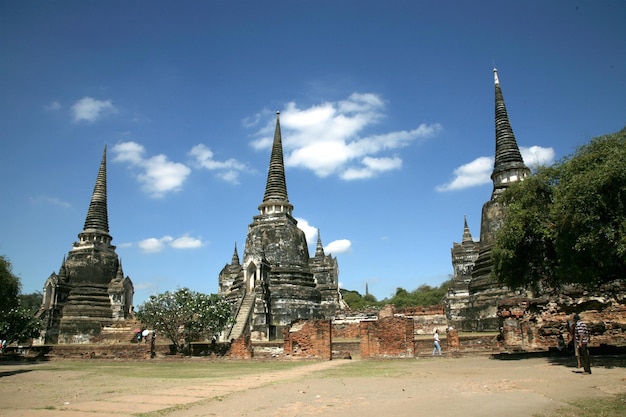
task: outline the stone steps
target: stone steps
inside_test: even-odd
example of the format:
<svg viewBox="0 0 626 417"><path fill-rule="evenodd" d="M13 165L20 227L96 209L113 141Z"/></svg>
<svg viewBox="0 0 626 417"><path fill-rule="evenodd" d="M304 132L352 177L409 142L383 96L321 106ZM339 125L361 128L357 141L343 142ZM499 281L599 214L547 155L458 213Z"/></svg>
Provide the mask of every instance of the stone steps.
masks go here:
<svg viewBox="0 0 626 417"><path fill-rule="evenodd" d="M227 337L227 340L236 339L243 333L248 322L253 305L254 305L255 297L254 293L248 293L244 298L235 319L236 319L236 322L231 329Z"/></svg>

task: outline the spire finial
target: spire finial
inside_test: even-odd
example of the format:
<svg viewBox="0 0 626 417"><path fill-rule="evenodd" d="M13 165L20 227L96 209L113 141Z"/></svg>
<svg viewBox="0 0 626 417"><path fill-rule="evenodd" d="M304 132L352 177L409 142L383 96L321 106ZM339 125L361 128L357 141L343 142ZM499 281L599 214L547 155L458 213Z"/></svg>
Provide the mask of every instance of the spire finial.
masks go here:
<svg viewBox="0 0 626 417"><path fill-rule="evenodd" d="M494 63L493 73L494 71L494 83L497 85L499 85L499 80L497 70Z"/></svg>
<svg viewBox="0 0 626 417"><path fill-rule="evenodd" d="M291 214L293 207L289 202L287 192L283 154L281 129L280 124L279 112L277 112L274 138L272 148L265 192L262 204L258 207L262 213L265 206L274 206L279 205L285 207L288 214Z"/></svg>
<svg viewBox="0 0 626 417"><path fill-rule="evenodd" d="M316 248L315 257L324 257L325 255L321 239L321 233L319 229L318 228L318 232L317 243Z"/></svg>
<svg viewBox="0 0 626 417"><path fill-rule="evenodd" d="M462 242L473 242L473 239L468 226L467 222L466 215L464 215L464 231L463 235Z"/></svg>
<svg viewBox="0 0 626 417"><path fill-rule="evenodd" d="M107 184L106 161L106 145L105 145L102 157L101 162L89 207L84 226L84 231L89 230L95 230L106 233L109 232L107 204Z"/></svg>
<svg viewBox="0 0 626 417"><path fill-rule="evenodd" d="M238 256L237 245L235 241L233 256L232 254L231 263L231 265L235 265L238 266L240 265L239 254Z"/></svg>
<svg viewBox="0 0 626 417"><path fill-rule="evenodd" d="M494 67L495 82L495 129L496 143L494 169L491 176L494 186L494 195L503 191L512 181L516 181L524 178L529 175L530 171L525 165L515 138L509 119L502 92L497 75L497 71Z"/></svg>

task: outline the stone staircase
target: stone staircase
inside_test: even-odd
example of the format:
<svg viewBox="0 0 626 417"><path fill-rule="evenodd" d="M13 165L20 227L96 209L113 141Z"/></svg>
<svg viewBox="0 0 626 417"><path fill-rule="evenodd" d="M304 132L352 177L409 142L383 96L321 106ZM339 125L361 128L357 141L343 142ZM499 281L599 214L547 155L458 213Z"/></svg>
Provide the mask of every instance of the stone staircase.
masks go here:
<svg viewBox="0 0 626 417"><path fill-rule="evenodd" d="M237 339L245 330L249 320L252 310L254 306L255 296L254 292L250 292L245 295L240 306L235 318L236 322L232 327L226 338L226 341L229 341L233 339Z"/></svg>

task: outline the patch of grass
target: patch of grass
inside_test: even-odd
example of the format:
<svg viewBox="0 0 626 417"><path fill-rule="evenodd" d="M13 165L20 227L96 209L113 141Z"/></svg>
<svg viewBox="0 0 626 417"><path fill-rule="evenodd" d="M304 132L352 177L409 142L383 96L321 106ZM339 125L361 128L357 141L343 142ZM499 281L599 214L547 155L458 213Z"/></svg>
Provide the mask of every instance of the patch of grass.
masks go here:
<svg viewBox="0 0 626 417"><path fill-rule="evenodd" d="M341 366L328 369L318 373L323 378L337 378L380 377L395 377L408 374L410 373L406 366L407 362L403 360L387 360L382 359L378 360L351 361ZM411 362L411 359L406 360Z"/></svg>
<svg viewBox="0 0 626 417"><path fill-rule="evenodd" d="M600 416L605 417L623 417L626 413L626 392L615 396L577 400L572 402L566 407L560 408L548 414L535 414L534 417L596 417Z"/></svg>

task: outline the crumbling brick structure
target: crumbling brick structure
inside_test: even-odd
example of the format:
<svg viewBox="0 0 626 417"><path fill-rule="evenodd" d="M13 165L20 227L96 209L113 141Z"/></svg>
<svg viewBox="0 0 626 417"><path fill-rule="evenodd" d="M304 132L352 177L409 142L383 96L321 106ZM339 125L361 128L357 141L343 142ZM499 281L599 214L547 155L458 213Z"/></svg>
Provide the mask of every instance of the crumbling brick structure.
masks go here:
<svg viewBox="0 0 626 417"><path fill-rule="evenodd" d="M284 349L283 350L285 354L295 357L304 358L318 358L328 360L332 360L332 322L329 320L296 320L287 328L283 330Z"/></svg>
<svg viewBox="0 0 626 417"><path fill-rule="evenodd" d="M348 322L340 321L342 322L333 321L333 339L358 339L359 335L360 328L359 327L360 321Z"/></svg>
<svg viewBox="0 0 626 417"><path fill-rule="evenodd" d="M590 345L596 347L604 345L611 346L626 346L626 284L621 281L615 281L594 292L587 292L575 287L564 288L558 296L544 296L535 298L521 297L501 299L498 305L498 314L501 319L501 336L504 346L509 349L530 350L547 350L558 346L558 339L561 335L567 343L569 336L568 321L572 321L572 315L577 312L587 324L591 335Z"/></svg>
<svg viewBox="0 0 626 417"><path fill-rule="evenodd" d="M386 317L376 321L364 321L360 323L360 352L362 358L389 357L389 358L414 357L413 336L414 338L414 323L413 319L404 317Z"/></svg>
<svg viewBox="0 0 626 417"><path fill-rule="evenodd" d="M226 355L231 358L242 359L251 359L253 356L253 349L250 341L250 337L246 335L242 335L231 342L230 348Z"/></svg>

